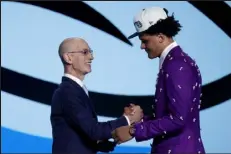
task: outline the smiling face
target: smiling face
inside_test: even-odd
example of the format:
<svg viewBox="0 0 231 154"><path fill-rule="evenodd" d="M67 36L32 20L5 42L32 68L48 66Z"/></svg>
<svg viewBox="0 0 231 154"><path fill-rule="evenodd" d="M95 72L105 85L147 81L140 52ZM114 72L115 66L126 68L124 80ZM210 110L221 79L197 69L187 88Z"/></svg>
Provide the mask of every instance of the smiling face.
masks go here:
<svg viewBox="0 0 231 154"><path fill-rule="evenodd" d="M149 58L152 59L153 59L160 56L163 49L163 36L162 38L161 34L151 35L147 34L143 34L139 36L139 38L141 41L141 49L144 49L147 53Z"/></svg>
<svg viewBox="0 0 231 154"><path fill-rule="evenodd" d="M67 71L70 72L71 72L71 74L76 76L80 78L84 77L87 74L91 72L91 65L92 61L94 58L92 54L92 51L86 41L85 41L81 39L69 39L71 40L67 40L66 45L64 41L64 51L62 57Z"/></svg>
<svg viewBox="0 0 231 154"><path fill-rule="evenodd" d="M93 56L90 49L88 45L85 41L83 41L77 45L76 43L76 48L73 48L76 50L74 50L69 53L71 58L72 64L73 67L75 71L81 73L83 75L84 75L91 72L91 63L93 59Z"/></svg>

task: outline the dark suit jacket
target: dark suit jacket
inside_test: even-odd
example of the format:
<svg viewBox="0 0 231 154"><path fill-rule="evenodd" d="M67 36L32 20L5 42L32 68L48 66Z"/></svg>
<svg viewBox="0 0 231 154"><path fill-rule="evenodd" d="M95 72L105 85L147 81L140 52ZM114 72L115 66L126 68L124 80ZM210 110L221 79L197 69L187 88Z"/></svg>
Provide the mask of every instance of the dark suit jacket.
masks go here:
<svg viewBox="0 0 231 154"><path fill-rule="evenodd" d="M111 132L118 127L128 125L126 118L123 116L115 120L110 121L106 122L98 122L96 113L93 104L87 95L81 87L74 81L66 77L62 77L62 82L54 93L52 98L51 111L51 118L50 116L52 126L53 142L52 149L52 153L65 153L72 154L70 153L81 154L92 154L98 152L98 147L97 140L106 140L111 138Z"/></svg>

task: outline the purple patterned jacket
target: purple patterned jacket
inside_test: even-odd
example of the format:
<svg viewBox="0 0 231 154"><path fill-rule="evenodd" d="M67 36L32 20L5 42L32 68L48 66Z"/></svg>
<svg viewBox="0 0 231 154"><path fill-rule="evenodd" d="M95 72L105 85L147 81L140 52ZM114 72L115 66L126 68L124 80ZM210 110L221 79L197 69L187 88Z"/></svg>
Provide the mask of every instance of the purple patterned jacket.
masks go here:
<svg viewBox="0 0 231 154"><path fill-rule="evenodd" d="M151 152L164 154L165 153L171 154L182 153L205 153L204 147L201 139L200 128L199 114L201 101L200 98L202 96L201 89L202 81L199 69L194 61L186 54L182 50L178 45L169 52L164 61L162 67L159 72L157 80L156 89L153 104L153 117L149 118L146 117L142 122L135 124L135 138L137 142L148 140L153 138L153 142Z"/></svg>

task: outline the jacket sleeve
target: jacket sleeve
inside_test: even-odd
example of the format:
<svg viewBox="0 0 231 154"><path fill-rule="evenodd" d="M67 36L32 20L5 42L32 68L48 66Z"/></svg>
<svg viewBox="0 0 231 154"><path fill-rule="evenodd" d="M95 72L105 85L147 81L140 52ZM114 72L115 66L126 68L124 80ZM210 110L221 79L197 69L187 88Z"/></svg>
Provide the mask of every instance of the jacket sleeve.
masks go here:
<svg viewBox="0 0 231 154"><path fill-rule="evenodd" d="M115 129L122 126L128 125L126 118L123 116L115 120L113 120L105 122L98 122L97 119L93 118L91 112L90 114L90 110L86 108L86 104L77 96L76 97L76 93L69 90L65 92L64 91L63 104L64 114L67 121L72 126L77 129L81 129L91 140L96 140L94 141L101 140L105 140L111 138L111 132Z"/></svg>
<svg viewBox="0 0 231 154"><path fill-rule="evenodd" d="M161 135L181 129L184 125L193 102L196 101L196 98L193 98L193 86L196 82L195 78L195 74L193 74L193 70L190 65L183 61L179 60L171 60L174 62L169 63L168 67L166 67L164 76L166 85L166 87L160 87L164 91L165 89L169 101L168 104L168 110L169 114L159 119L151 120L142 122L135 125L135 138L137 142L150 139L157 136Z"/></svg>

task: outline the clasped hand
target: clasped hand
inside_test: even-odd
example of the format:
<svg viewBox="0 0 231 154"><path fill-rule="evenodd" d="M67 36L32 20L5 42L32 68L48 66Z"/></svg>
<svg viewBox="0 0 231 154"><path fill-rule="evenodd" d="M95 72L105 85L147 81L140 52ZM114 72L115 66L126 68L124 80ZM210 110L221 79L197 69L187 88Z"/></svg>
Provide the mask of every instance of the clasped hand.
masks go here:
<svg viewBox="0 0 231 154"><path fill-rule="evenodd" d="M133 134L131 133L131 129L135 129L133 127L134 123L139 122L140 122L143 117L143 111L140 106L132 104L129 105L131 106L124 108L124 113L123 115L128 117L129 120L131 125L123 126L116 129L112 131L112 136L115 141L118 144L120 144L128 141L132 139L133 138Z"/></svg>

